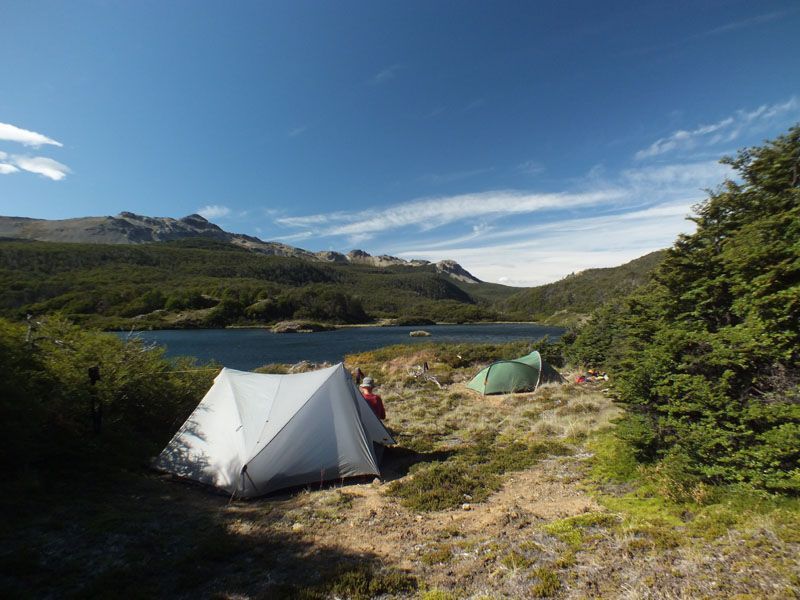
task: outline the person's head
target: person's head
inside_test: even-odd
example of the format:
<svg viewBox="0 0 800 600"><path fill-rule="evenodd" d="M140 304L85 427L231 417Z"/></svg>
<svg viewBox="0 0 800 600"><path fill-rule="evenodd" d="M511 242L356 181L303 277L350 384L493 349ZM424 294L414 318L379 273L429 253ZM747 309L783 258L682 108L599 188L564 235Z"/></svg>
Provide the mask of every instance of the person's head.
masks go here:
<svg viewBox="0 0 800 600"><path fill-rule="evenodd" d="M375 387L375 383L372 377L365 377L361 383L361 387L370 390L374 387Z"/></svg>

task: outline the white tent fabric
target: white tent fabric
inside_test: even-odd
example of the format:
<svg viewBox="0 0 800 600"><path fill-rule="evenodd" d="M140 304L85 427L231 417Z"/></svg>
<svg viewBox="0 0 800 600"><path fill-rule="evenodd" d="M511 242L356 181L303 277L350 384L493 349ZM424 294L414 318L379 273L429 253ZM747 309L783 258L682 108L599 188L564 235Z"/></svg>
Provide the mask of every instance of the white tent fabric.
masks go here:
<svg viewBox="0 0 800 600"><path fill-rule="evenodd" d="M356 388L342 363L332 367L302 374L276 375L252 373L223 368L206 395L155 461L156 468L223 489L240 497L252 497L286 487L367 474L380 475L376 445L395 444L394 440Z"/></svg>

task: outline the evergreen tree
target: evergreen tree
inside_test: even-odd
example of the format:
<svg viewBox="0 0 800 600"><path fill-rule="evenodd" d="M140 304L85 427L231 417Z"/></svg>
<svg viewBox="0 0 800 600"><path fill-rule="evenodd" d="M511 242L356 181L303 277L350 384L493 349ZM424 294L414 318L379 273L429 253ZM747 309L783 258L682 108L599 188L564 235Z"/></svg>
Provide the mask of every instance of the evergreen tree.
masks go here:
<svg viewBox="0 0 800 600"><path fill-rule="evenodd" d="M634 444L641 458L669 457L689 465L695 473L713 482L749 481L774 490L800 492L800 397L798 371L800 364L800 125L786 135L723 160L738 172L738 181L727 181L695 209L696 233L680 236L656 273L654 283L628 299L621 314L608 307L578 337L573 353L592 359L598 357L619 370L619 393L629 407L629 417L622 423L621 434Z"/></svg>

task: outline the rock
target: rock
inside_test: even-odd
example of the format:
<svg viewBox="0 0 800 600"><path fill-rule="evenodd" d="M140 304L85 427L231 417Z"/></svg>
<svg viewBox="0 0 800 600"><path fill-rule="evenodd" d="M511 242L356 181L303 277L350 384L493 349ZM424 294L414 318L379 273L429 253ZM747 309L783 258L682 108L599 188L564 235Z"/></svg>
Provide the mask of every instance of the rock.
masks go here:
<svg viewBox="0 0 800 600"><path fill-rule="evenodd" d="M272 333L307 333L330 330L331 327L318 323L307 321L283 321L274 325L272 328Z"/></svg>
<svg viewBox="0 0 800 600"><path fill-rule="evenodd" d="M412 337L428 337L432 335L428 332L423 330L414 330L408 334Z"/></svg>
<svg viewBox="0 0 800 600"><path fill-rule="evenodd" d="M465 503L461 505L463 510L467 511L471 510L471 504L469 503Z"/></svg>
<svg viewBox="0 0 800 600"><path fill-rule="evenodd" d="M296 522L291 526L292 531L296 532L300 532L304 529L304 525L302 523Z"/></svg>
<svg viewBox="0 0 800 600"><path fill-rule="evenodd" d="M382 482L380 478L376 477L372 482L373 486L380 486Z"/></svg>

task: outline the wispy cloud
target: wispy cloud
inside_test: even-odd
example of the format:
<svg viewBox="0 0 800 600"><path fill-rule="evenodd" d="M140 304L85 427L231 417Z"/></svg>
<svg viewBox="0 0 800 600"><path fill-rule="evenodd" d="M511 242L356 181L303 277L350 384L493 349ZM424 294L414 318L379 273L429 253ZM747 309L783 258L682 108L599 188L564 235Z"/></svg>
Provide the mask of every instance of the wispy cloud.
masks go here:
<svg viewBox="0 0 800 600"><path fill-rule="evenodd" d="M479 108L483 106L486 102L484 98L476 98L468 103L463 109L464 113L470 112Z"/></svg>
<svg viewBox="0 0 800 600"><path fill-rule="evenodd" d="M21 171L33 173L55 181L61 180L72 171L69 167L51 158L39 156L32 156L24 154L9 154L5 152L0 152L0 175L7 175ZM63 146L63 144L40 133L28 130L6 123L0 123L0 141L14 142L30 147L37 148L43 145Z"/></svg>
<svg viewBox="0 0 800 600"><path fill-rule="evenodd" d="M395 64L390 66L383 69L373 76L371 80L370 80L373 85L379 85L387 82L395 78L398 71L402 69L403 65L399 64Z"/></svg>
<svg viewBox="0 0 800 600"><path fill-rule="evenodd" d="M546 169L544 165L541 162L533 160L528 160L516 166L516 170L527 175L534 176L542 174Z"/></svg>
<svg viewBox="0 0 800 600"><path fill-rule="evenodd" d="M414 227L422 231L428 231L457 221L488 217L497 217L530 213L547 210L559 210L583 206L590 206L620 200L624 195L623 191L613 189L583 193L530 193L511 190L504 190L452 196L420 199L386 208L350 213L341 212L277 219L277 224L290 226L311 227L321 236L347 236L351 241L368 239L378 232Z"/></svg>
<svg viewBox="0 0 800 600"><path fill-rule="evenodd" d="M638 188L659 189L666 185L668 189L678 187L681 191L689 189L706 189L715 187L734 174L729 166L714 160L701 162L669 164L622 170L622 180Z"/></svg>
<svg viewBox="0 0 800 600"><path fill-rule="evenodd" d="M350 214L342 212L329 213L293 217L283 217L275 219L276 223L283 226L296 227L310 227L324 225L334 222L346 221L351 219Z"/></svg>
<svg viewBox="0 0 800 600"><path fill-rule="evenodd" d="M0 166L0 174L9 174L21 170L40 175L51 180L58 181L62 179L71 172L70 168L65 165L47 157L20 155L11 155L7 157L8 162L4 166Z"/></svg>
<svg viewBox="0 0 800 600"><path fill-rule="evenodd" d="M223 205L207 205L195 211L200 215L209 220L224 217L231 213L231 209Z"/></svg>
<svg viewBox="0 0 800 600"><path fill-rule="evenodd" d="M5 123L0 123L0 140L18 143L31 147L39 147L43 145L53 145L61 148L63 144L48 137L42 134Z"/></svg>
<svg viewBox="0 0 800 600"><path fill-rule="evenodd" d="M467 179L494 171L494 167L485 167L487 168L482 168L438 174L429 174L422 177L419 179L422 181L435 184L442 184Z"/></svg>
<svg viewBox="0 0 800 600"><path fill-rule="evenodd" d="M571 210L548 213L547 218L526 223L519 218L504 226L498 221L491 227L481 227L443 240L441 235L415 240L393 249L395 254L407 259L418 258L434 261L449 258L456 260L481 279L513 285L538 285L559 279L569 273L591 268L616 266L652 251L670 246L679 233L692 231L695 225L686 219L694 205L707 196L702 189L715 187L733 174L729 167L713 161L701 161L694 163L678 163L626 169L615 176L595 174L583 183L615 191L614 199L591 205L578 206L579 210Z"/></svg>
<svg viewBox="0 0 800 600"><path fill-rule="evenodd" d="M557 280L570 273L592 268L616 266L652 251L670 246L678 233L693 231L694 224L686 220L692 201L662 204L631 212L594 217L572 218L483 236L482 243L450 247L444 250L438 247L424 247L397 253L402 258L419 258L436 261L446 257L456 260L477 276L486 281L525 286L539 285Z"/></svg>
<svg viewBox="0 0 800 600"><path fill-rule="evenodd" d="M774 124L778 121L786 121L800 118L800 100L795 96L784 102L771 105L763 105L753 110L739 110L733 115L727 117L715 123L704 125L688 130L677 130L668 136L658 139L648 147L636 152L634 159L641 160L655 157L677 150L692 150L700 146L711 146L723 143L731 143L745 133L757 132L766 125Z"/></svg>
<svg viewBox="0 0 800 600"><path fill-rule="evenodd" d="M307 131L309 127L305 125L293 129L291 130L287 133L288 137L296 137L301 135Z"/></svg>
<svg viewBox="0 0 800 600"><path fill-rule="evenodd" d="M289 242L294 242L304 240L309 238L313 236L313 232L309 231L306 231L297 233L283 236L272 237L271 239L276 241ZM258 233L261 233L260 229Z"/></svg>
<svg viewBox="0 0 800 600"><path fill-rule="evenodd" d="M446 109L442 106L437 106L432 109L427 113L423 115L423 119L428 119L436 117L444 113Z"/></svg>
<svg viewBox="0 0 800 600"><path fill-rule="evenodd" d="M794 96L787 101L739 111L716 122L674 132L641 151L627 167L613 171L600 163L584 176L566 181L563 190L550 193L522 190L500 190L445 196L419 198L385 207L356 211L323 213L275 219L277 226L297 228L290 239L342 238L353 244L372 239L370 252L437 261L450 257L482 279L516 285L537 285L559 279L573 271L619 265L654 250L669 247L679 233L693 232L694 223L686 219L695 205L707 197L706 190L736 176L729 166L712 159L731 149L731 139L745 144L765 132L784 127L785 120L800 115L800 101ZM513 167L518 171L541 172L542 165L532 160ZM430 177L431 183L478 173L466 171ZM679 157L667 163L664 159L670 156Z"/></svg>
<svg viewBox="0 0 800 600"><path fill-rule="evenodd" d="M700 35L711 36L723 34L753 26L776 20L796 11L797 10L787 10L783 11L778 11L767 13L750 18L728 23L710 30Z"/></svg>

